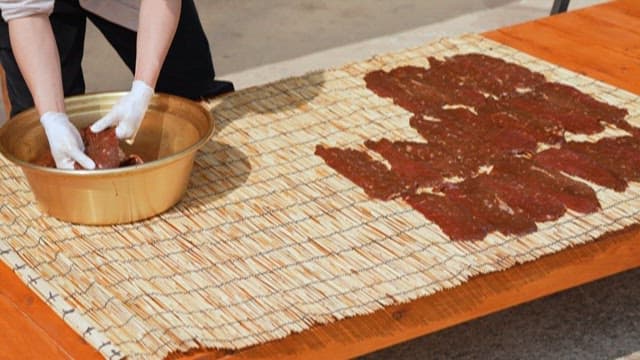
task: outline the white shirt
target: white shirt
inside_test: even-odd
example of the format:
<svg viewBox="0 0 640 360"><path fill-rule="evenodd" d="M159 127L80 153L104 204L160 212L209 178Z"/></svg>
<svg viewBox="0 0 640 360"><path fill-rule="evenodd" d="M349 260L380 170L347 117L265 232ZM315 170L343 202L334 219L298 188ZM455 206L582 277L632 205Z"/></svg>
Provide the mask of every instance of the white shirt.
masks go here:
<svg viewBox="0 0 640 360"><path fill-rule="evenodd" d="M80 5L85 9L112 22L125 27L136 32L138 23L138 17L140 5L140 0L111 0L107 1L101 0L79 0ZM0 0L0 9L2 12L2 16L5 21L36 14L51 14L54 7L54 0Z"/></svg>

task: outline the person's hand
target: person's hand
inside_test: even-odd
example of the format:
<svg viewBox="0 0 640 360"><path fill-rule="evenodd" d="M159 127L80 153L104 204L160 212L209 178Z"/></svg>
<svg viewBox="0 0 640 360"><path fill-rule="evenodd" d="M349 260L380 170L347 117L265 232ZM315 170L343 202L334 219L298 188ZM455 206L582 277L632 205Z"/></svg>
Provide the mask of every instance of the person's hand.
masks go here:
<svg viewBox="0 0 640 360"><path fill-rule="evenodd" d="M148 107L154 92L152 88L142 81L137 80L132 83L132 90L117 102L109 113L92 125L90 129L95 133L99 132L109 127L116 126L115 132L118 139L125 139L127 143L132 144Z"/></svg>
<svg viewBox="0 0 640 360"><path fill-rule="evenodd" d="M51 152L58 169L74 169L75 161L86 169L94 169L95 165L94 161L84 153L84 145L80 134L78 130L69 120L66 114L58 112L47 112L41 116L40 121L45 131L49 144Z"/></svg>

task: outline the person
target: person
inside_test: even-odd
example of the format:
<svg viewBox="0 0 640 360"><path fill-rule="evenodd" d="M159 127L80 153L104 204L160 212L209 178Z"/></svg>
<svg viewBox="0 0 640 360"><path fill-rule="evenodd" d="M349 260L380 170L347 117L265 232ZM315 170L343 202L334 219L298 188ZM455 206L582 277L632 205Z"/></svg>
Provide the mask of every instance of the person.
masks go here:
<svg viewBox="0 0 640 360"><path fill-rule="evenodd" d="M37 110L57 168L73 169L76 162L86 169L95 169L95 164L84 152L84 146L78 130L70 121L65 112L64 97L85 93L85 86L81 65L83 55L86 20L90 20L106 38L133 73L134 77L130 90L118 101L106 115L91 125L91 131L98 132L114 126L117 138L132 142L155 91L195 99L208 98L234 90L232 83L216 80L209 44L201 25L195 5L192 0L0 0L2 19L0 23L0 61L5 71L12 116L34 105Z"/></svg>

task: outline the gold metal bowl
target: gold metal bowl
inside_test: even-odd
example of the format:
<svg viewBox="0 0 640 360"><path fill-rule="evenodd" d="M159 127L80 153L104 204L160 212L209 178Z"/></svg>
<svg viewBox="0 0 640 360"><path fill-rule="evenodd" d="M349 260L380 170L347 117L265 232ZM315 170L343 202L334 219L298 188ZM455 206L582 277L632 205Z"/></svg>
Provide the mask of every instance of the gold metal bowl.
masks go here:
<svg viewBox="0 0 640 360"><path fill-rule="evenodd" d="M49 147L45 133L39 122L39 117L35 109L22 112L7 122L0 130L0 151L7 159L20 166L42 211L61 220L74 223L100 225L134 222L162 213L177 203L185 193L197 150L211 138L214 130L212 115L198 103L172 95L156 94L152 100L133 145L121 144L126 154L138 154L145 160L145 164L122 168L98 170L63 170L39 166L31 163ZM124 93L102 93L72 97L65 100L67 113L71 121L80 129L88 126L107 113Z"/></svg>

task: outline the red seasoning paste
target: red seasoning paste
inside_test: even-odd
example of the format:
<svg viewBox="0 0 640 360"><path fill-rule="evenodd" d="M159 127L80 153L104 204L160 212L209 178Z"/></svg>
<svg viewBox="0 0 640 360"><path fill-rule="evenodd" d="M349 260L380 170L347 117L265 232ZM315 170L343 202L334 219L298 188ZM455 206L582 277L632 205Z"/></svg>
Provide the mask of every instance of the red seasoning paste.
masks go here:
<svg viewBox="0 0 640 360"><path fill-rule="evenodd" d="M363 150L334 148L318 145L315 151L327 164L362 188L370 197L382 200L401 199L435 223L453 240L480 240L495 230L506 235L536 232L536 223L558 219L569 209L583 214L599 211L600 206L594 190L584 182L571 179L567 174L616 191L625 191L628 182L640 180L640 131L625 121L627 111L599 101L570 86L547 81L543 75L516 64L481 54L464 54L440 60L429 57L430 68L404 66L388 71L373 71L365 76L367 87L379 96L393 99L394 103L413 113L410 124L425 141L392 141L384 138L365 141ZM565 142L565 133L594 134L602 131L609 124L629 132L631 136L603 139L594 143ZM386 165L370 156L371 151L386 159ZM545 151L537 151L540 143L549 145Z"/></svg>

